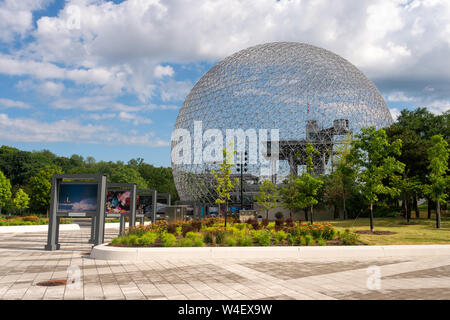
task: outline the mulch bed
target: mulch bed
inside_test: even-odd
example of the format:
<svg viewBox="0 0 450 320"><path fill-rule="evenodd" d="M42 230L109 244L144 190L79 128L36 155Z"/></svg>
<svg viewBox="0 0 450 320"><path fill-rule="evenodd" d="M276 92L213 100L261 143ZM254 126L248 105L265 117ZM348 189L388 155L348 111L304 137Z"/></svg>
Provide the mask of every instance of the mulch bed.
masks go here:
<svg viewBox="0 0 450 320"><path fill-rule="evenodd" d="M391 235L396 234L396 232L388 231L379 230L375 230L372 232L369 230L357 230L356 233L362 234L379 235Z"/></svg>

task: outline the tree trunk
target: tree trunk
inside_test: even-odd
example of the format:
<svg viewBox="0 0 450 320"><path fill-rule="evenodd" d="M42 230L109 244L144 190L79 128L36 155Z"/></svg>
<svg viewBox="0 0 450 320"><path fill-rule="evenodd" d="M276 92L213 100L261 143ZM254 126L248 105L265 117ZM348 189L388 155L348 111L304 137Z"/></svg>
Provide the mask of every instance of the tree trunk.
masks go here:
<svg viewBox="0 0 450 320"><path fill-rule="evenodd" d="M370 206L370 229L372 233L374 231L373 218L373 204L371 201Z"/></svg>
<svg viewBox="0 0 450 320"><path fill-rule="evenodd" d="M309 219L308 211L306 207L304 210L305 216L305 221L308 221Z"/></svg>
<svg viewBox="0 0 450 320"><path fill-rule="evenodd" d="M348 217L346 207L346 199L344 196L343 201L343 206L344 216L344 220L348 219Z"/></svg>
<svg viewBox="0 0 450 320"><path fill-rule="evenodd" d="M427 198L427 218L430 219L431 219L431 209L432 203L431 199Z"/></svg>
<svg viewBox="0 0 450 320"><path fill-rule="evenodd" d="M312 204L310 208L311 212L311 218L310 216L311 220L311 224L313 224L313 207Z"/></svg>
<svg viewBox="0 0 450 320"><path fill-rule="evenodd" d="M417 194L415 194L414 197L413 201L415 213L415 218L420 218L420 212L418 206Z"/></svg>
<svg viewBox="0 0 450 320"><path fill-rule="evenodd" d="M441 227L441 223L440 206L440 202L441 201L437 200L436 205L436 228L440 229Z"/></svg>
<svg viewBox="0 0 450 320"><path fill-rule="evenodd" d="M228 206L226 201L225 214L225 229L227 225L227 216Z"/></svg>
<svg viewBox="0 0 450 320"><path fill-rule="evenodd" d="M404 201L405 203L405 212L407 223L411 222L410 221L410 212L408 204L408 200L406 196Z"/></svg>

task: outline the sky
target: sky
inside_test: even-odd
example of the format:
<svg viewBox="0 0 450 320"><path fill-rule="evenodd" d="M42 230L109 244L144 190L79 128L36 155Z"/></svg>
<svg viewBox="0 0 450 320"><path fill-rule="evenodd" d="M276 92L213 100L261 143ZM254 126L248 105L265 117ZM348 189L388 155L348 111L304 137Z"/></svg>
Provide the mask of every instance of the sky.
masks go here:
<svg viewBox="0 0 450 320"><path fill-rule="evenodd" d="M141 0L115 1L93 0L0 0L0 144L31 151L46 149L63 156L79 154L85 157L92 156L97 160L126 161L139 157L156 166L170 166L170 138L176 118L186 96L201 76L222 59L238 51L257 44L280 41L304 42L324 48L340 55L355 65L373 81L383 95L394 118L405 108L427 107L432 113L439 114L450 109L450 0L351 0L341 1L319 0Z"/></svg>

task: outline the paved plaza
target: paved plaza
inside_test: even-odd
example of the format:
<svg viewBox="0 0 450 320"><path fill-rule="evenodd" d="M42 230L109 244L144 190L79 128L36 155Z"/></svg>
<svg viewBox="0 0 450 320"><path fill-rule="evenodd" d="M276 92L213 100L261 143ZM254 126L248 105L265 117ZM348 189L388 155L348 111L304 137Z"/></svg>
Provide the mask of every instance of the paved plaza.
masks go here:
<svg viewBox="0 0 450 320"><path fill-rule="evenodd" d="M372 259L367 258L353 259L197 259L174 259L162 261L144 261L136 262L95 260L88 257L92 246L87 243L90 231L87 226L78 231L62 231L60 235L61 250L51 252L43 250L47 236L45 232L0 234L0 299L201 299L330 299L450 299L450 256L411 257ZM35 285L44 280L64 280L77 278L81 281L65 286L46 287ZM118 229L105 229L105 241L117 235Z"/></svg>

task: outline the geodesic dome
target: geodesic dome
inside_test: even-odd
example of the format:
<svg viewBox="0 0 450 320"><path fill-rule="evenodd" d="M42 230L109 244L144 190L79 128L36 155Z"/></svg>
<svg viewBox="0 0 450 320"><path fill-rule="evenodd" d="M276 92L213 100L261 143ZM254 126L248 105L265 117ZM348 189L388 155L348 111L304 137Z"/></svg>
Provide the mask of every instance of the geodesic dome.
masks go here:
<svg viewBox="0 0 450 320"><path fill-rule="evenodd" d="M357 133L361 127L374 126L379 128L388 126L392 121L391 115L383 98L375 86L366 76L347 60L327 50L303 43L280 42L259 45L240 51L228 57L213 67L198 81L185 100L176 120L175 129L185 128L194 137L194 121L202 121L202 129L220 129L225 137L225 129L239 128L244 129L279 129L279 168L275 177L271 177L277 184L290 173L296 174L303 163L299 160L292 160L293 156L301 153L306 143L311 142L321 153L314 159L316 170L320 173L325 172L330 165L334 148L350 132ZM213 163L191 164L174 163L172 158L172 167L176 186L181 200L194 200L206 203L213 203L216 198L214 178L210 172L211 168L217 169L219 165ZM262 180L260 164L249 165L245 177L247 191L257 190L250 185ZM238 166L233 168L233 174L239 177ZM192 144L191 153L200 152ZM176 142L172 142L173 149Z"/></svg>

